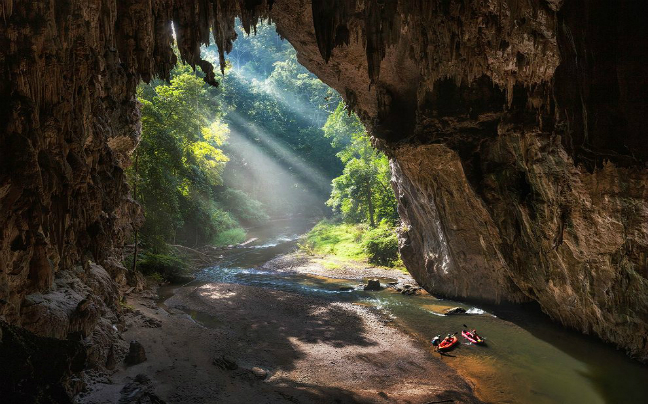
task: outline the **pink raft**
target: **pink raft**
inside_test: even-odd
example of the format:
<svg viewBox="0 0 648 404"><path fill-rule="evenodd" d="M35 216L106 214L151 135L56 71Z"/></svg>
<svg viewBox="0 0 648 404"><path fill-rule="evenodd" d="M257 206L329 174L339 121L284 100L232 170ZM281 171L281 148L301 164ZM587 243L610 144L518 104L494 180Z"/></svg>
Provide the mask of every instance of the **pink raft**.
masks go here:
<svg viewBox="0 0 648 404"><path fill-rule="evenodd" d="M476 330L468 331L469 330L466 330L462 331L462 336L472 343L475 344L480 344L484 343L484 341L476 332Z"/></svg>

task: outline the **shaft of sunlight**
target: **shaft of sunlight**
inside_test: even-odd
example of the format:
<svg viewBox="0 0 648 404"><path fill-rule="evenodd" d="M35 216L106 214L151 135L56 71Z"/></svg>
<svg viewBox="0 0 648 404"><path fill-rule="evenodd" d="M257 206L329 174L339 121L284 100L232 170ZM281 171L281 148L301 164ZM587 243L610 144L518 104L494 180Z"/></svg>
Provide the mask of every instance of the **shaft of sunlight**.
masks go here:
<svg viewBox="0 0 648 404"><path fill-rule="evenodd" d="M312 107L310 103L304 101L290 92L276 86L272 80L257 76L253 72L243 69L233 69L233 73L244 80L251 82L255 88L272 97L283 106L296 116L303 119L312 121L324 114L323 110Z"/></svg>
<svg viewBox="0 0 648 404"><path fill-rule="evenodd" d="M270 149L280 158L288 163L297 173L322 189L326 189L330 183L330 179L325 176L319 169L308 164L300 158L291 150L278 141L273 134L261 128L253 122L248 121L235 111L230 111L226 117L238 126L244 128L256 139Z"/></svg>
<svg viewBox="0 0 648 404"><path fill-rule="evenodd" d="M238 155L243 156L244 164L249 171L247 175L238 181L245 181L245 184L235 184L247 189L254 188L256 192L263 193L270 197L281 195L284 197L289 196L292 201L300 201L309 205L315 205L317 202L317 197L309 193L305 193L299 190L309 188L292 172L280 164L274 156L269 156L267 151L235 129L231 130L228 144L228 148Z"/></svg>

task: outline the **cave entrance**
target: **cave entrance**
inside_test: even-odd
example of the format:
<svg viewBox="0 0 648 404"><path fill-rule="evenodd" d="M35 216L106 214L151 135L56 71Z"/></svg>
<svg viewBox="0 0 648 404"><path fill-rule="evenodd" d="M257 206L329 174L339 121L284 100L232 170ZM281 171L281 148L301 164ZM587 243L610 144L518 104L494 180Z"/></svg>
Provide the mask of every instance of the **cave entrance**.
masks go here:
<svg viewBox="0 0 648 404"><path fill-rule="evenodd" d="M296 52L289 42L280 38L273 23L258 24L255 34L247 35L238 25L236 45L225 63L219 87L210 86L203 81L204 72L179 63L171 72L170 83L159 80L140 85L138 92L142 116L142 137L128 174L135 198L143 208L146 219L137 235L137 244L146 250L134 252L133 265L155 253L167 253L170 249L232 246L261 238L257 234L259 227L268 233L275 222L292 221L303 223L328 218L337 222L326 231L340 232L352 227L357 234L352 242L360 242L369 229L381 228L390 240L388 251L377 245L374 253L381 264L394 265L399 262L395 230L398 220L395 199L390 184L391 175L387 157L370 145L369 136L359 119L347 109L342 97L299 63ZM213 45L201 50L202 58L214 64L219 65L218 49ZM359 258L370 258L362 248L355 246L353 254ZM144 261L138 265L145 269L160 263ZM312 248L322 248L322 240L313 240ZM309 230L302 225L294 224L303 231Z"/></svg>

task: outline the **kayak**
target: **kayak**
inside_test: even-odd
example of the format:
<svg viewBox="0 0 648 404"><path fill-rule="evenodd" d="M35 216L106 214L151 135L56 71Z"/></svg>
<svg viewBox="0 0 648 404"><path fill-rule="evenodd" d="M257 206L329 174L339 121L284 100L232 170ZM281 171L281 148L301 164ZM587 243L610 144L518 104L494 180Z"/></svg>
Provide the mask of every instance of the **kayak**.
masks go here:
<svg viewBox="0 0 648 404"><path fill-rule="evenodd" d="M453 335L454 336L446 337L438 346L438 350L441 351L446 351L450 350L456 345L458 341L457 337Z"/></svg>
<svg viewBox="0 0 648 404"><path fill-rule="evenodd" d="M463 331L462 332L462 336L474 344L480 344L484 343L484 340L475 332L465 330Z"/></svg>

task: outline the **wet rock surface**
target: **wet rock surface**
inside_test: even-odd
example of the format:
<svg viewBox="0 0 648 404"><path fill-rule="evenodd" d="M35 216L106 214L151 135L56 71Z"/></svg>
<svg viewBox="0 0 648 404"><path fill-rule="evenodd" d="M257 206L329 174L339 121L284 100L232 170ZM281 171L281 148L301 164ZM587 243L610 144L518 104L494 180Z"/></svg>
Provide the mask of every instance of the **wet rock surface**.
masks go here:
<svg viewBox="0 0 648 404"><path fill-rule="evenodd" d="M446 315L454 315L465 314L466 312L466 310L460 307L453 307L455 308L450 308L445 310L444 313Z"/></svg>
<svg viewBox="0 0 648 404"><path fill-rule="evenodd" d="M402 294L405 295L411 296L420 294L420 292L422 288L418 286L414 286L408 283L402 284L401 284L397 282L393 282L388 285L388 286L393 289Z"/></svg>
<svg viewBox="0 0 648 404"><path fill-rule="evenodd" d="M377 291L382 290L382 287L379 280L377 279L371 279L364 285L363 289L366 291Z"/></svg>

